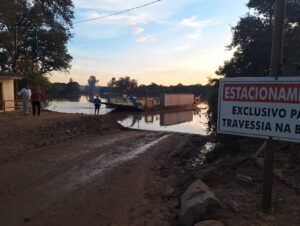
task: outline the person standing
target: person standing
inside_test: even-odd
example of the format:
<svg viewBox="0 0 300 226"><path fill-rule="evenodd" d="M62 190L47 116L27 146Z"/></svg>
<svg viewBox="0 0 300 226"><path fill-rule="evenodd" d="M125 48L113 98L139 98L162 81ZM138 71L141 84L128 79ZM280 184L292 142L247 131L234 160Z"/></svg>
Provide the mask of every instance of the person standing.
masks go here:
<svg viewBox="0 0 300 226"><path fill-rule="evenodd" d="M28 115L29 111L30 102L31 94L32 94L28 84L19 92L17 93L22 97L23 103L23 111L25 115Z"/></svg>
<svg viewBox="0 0 300 226"><path fill-rule="evenodd" d="M98 114L99 116L100 105L101 107L101 101L98 95L93 101L94 102L95 110L95 115Z"/></svg>
<svg viewBox="0 0 300 226"><path fill-rule="evenodd" d="M37 115L36 114L36 110L37 110L37 114L39 117L41 110L41 103L42 99L44 96L45 95L41 92L39 87L35 88L37 89L33 89L32 95L31 98L32 104L32 108L33 116Z"/></svg>

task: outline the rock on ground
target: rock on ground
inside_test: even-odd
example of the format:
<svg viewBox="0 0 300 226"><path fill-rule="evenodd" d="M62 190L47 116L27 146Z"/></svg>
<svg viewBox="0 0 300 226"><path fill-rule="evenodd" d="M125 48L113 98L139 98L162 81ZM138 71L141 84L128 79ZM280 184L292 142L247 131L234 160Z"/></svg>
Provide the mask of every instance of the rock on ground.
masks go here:
<svg viewBox="0 0 300 226"><path fill-rule="evenodd" d="M207 221L203 221L196 224L193 226L224 226L224 225L221 221L209 220L205 220Z"/></svg>
<svg viewBox="0 0 300 226"><path fill-rule="evenodd" d="M206 216L218 212L222 209L220 202L216 198L214 194L205 183L198 179L188 188L181 198L181 206L180 221L181 225L186 226L192 226L198 221L202 219Z"/></svg>

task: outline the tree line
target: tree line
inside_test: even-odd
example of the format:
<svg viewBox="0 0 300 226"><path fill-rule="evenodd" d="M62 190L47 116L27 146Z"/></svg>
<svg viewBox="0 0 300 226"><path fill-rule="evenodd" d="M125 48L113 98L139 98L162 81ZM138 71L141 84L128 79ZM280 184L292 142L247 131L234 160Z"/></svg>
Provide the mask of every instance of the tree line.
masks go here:
<svg viewBox="0 0 300 226"><path fill-rule="evenodd" d="M82 92L79 83L76 82L71 79L70 80L68 83L52 83L47 91L47 97L53 99L62 99L62 98L74 100L78 100L82 94Z"/></svg>
<svg viewBox="0 0 300 226"><path fill-rule="evenodd" d="M136 79L132 79L128 76L124 77L121 77L117 79L114 76L108 83L108 91L116 95L131 94L140 97L159 97L163 93L192 93L197 96L201 96L201 97L206 100L209 87L210 86L198 84L190 85L183 85L180 83L173 86L169 86L159 85L153 82L151 84L147 85L142 84L138 86L138 82Z"/></svg>
<svg viewBox="0 0 300 226"><path fill-rule="evenodd" d="M207 85L196 84L194 85L184 85L180 84L173 86L165 86L154 83L147 85L138 85L138 81L127 76L125 77L120 77L119 79L113 78L107 83L107 86L97 86L98 81L95 76L90 76L85 87L81 86L76 82L72 79L70 79L69 83L51 83L47 92L49 97L54 98L78 98L82 95L90 96L91 98L96 95L103 96L107 95L120 97L124 94L130 95L129 94L140 97L159 97L163 93L192 93L196 95L201 97L206 100L208 91L210 87Z"/></svg>

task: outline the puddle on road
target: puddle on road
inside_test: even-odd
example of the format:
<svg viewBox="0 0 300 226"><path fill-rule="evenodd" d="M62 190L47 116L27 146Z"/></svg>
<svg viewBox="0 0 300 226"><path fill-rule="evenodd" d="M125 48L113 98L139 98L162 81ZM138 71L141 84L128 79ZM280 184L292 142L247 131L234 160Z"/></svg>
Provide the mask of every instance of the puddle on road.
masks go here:
<svg viewBox="0 0 300 226"><path fill-rule="evenodd" d="M94 177L99 175L105 171L113 168L114 167L119 165L124 162L131 160L135 158L139 155L146 152L151 148L170 136L171 135L166 135L158 137L155 136L149 137L147 143L139 143L137 146L130 148L130 151L122 151L113 153L113 152L103 154L89 162L83 165L81 170L77 171L80 175L75 174L76 179L76 183L81 183L79 184L85 183ZM123 149L121 145L118 149ZM129 150L125 147L124 150Z"/></svg>
<svg viewBox="0 0 300 226"><path fill-rule="evenodd" d="M186 159L184 164L185 166L184 168L187 170L192 170L196 168L197 168L205 163L207 154L212 151L215 147L215 143L209 142L206 143L198 147L195 147L194 150L194 154L191 155L190 159Z"/></svg>
<svg viewBox="0 0 300 226"><path fill-rule="evenodd" d="M135 149L129 152L124 155L122 155L114 160L113 163L115 164L119 164L121 162L130 160L136 157L140 154L144 153L149 149L163 140L169 137L171 135L165 135L159 138L149 142L150 143L144 144L143 144Z"/></svg>
<svg viewBox="0 0 300 226"><path fill-rule="evenodd" d="M133 114L124 119L118 121L121 125L127 128L154 131L163 131L184 133L191 134L203 135L207 135L207 118L206 113L207 109L207 105L203 105L195 111L189 110L191 111L183 111L171 112L157 113L157 114L150 112Z"/></svg>

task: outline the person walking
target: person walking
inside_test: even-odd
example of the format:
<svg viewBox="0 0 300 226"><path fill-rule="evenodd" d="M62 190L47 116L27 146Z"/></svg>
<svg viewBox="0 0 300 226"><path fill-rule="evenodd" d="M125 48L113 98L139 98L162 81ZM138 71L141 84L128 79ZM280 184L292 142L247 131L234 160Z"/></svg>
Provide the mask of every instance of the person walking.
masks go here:
<svg viewBox="0 0 300 226"><path fill-rule="evenodd" d="M24 88L20 90L21 91L17 93L22 97L23 103L23 111L25 115L28 115L29 111L30 102L31 94L32 94L31 89L30 90L28 83Z"/></svg>
<svg viewBox="0 0 300 226"><path fill-rule="evenodd" d="M93 101L95 108L95 115L98 114L99 116L100 105L101 107L101 101L99 97L100 96L96 96L96 97Z"/></svg>
<svg viewBox="0 0 300 226"><path fill-rule="evenodd" d="M31 100L32 102L32 112L34 117L36 114L36 112L39 117L41 110L41 103L42 99L44 96L44 95L41 91L39 87L35 88L37 89L33 89L32 94ZM36 111L37 109L37 113Z"/></svg>

